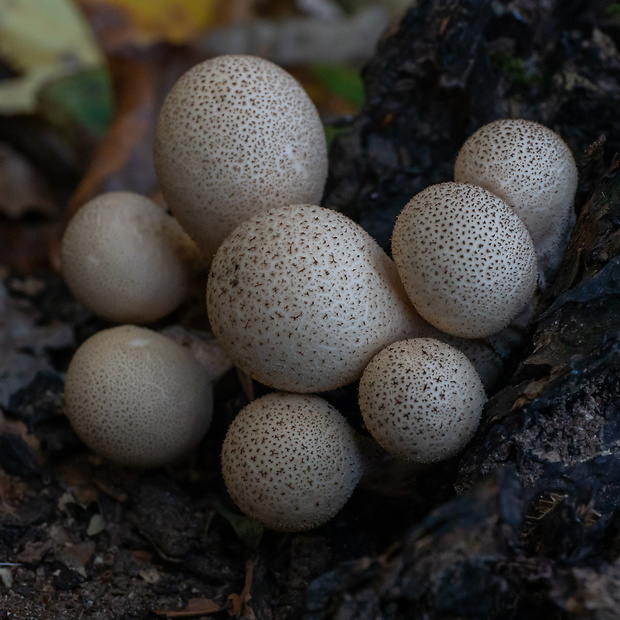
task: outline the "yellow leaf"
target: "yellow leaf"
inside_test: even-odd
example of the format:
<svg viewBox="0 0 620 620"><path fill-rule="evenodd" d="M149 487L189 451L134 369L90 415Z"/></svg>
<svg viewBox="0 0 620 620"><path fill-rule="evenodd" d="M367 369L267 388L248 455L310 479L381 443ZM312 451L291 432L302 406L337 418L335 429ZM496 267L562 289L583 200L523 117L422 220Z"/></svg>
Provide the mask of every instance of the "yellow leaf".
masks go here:
<svg viewBox="0 0 620 620"><path fill-rule="evenodd" d="M139 44L148 44L164 41L175 43L185 43L195 38L205 31L215 20L221 0L77 0L83 5L89 5L91 10L108 8L118 14L122 14L131 28L133 42Z"/></svg>

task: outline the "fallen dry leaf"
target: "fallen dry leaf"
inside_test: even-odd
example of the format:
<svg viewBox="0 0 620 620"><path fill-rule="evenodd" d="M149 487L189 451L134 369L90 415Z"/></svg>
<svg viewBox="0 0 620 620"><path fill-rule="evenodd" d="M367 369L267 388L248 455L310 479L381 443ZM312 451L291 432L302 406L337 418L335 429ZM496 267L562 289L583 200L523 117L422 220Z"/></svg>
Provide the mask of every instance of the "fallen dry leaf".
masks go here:
<svg viewBox="0 0 620 620"><path fill-rule="evenodd" d="M189 618L204 615L209 615L219 612L221 609L220 605L211 599L198 598L189 600L184 610L173 611L169 610L152 610L157 615L169 618Z"/></svg>
<svg viewBox="0 0 620 620"><path fill-rule="evenodd" d="M71 216L84 202L105 191L130 189L147 193L155 188L155 181L150 152L146 157L147 163L142 163L145 157L145 148L144 143L149 129L153 126L155 116L153 75L145 58L132 58L128 56L111 58L110 64L115 93L116 109L115 116L103 140L97 149L86 173L71 198L67 215Z"/></svg>
<svg viewBox="0 0 620 620"><path fill-rule="evenodd" d="M40 564L45 556L52 550L53 544L52 539L41 541L27 541L24 545L22 550L13 558L17 563L32 564Z"/></svg>
<svg viewBox="0 0 620 620"><path fill-rule="evenodd" d="M114 117L69 202L64 219L65 225L73 214L87 201L104 192L113 191L132 191L148 196L156 195L158 190L153 161L153 139L157 114L167 92L182 73L199 60L189 49L175 47L153 48L111 55L109 62L115 101ZM56 269L60 269L60 241L64 225L50 246L50 262Z"/></svg>
<svg viewBox="0 0 620 620"><path fill-rule="evenodd" d="M55 558L62 563L68 568L75 571L86 579L86 575L85 565L89 562L93 555L95 550L95 543L91 541L87 541L74 544L70 544L62 547L55 553Z"/></svg>
<svg viewBox="0 0 620 620"><path fill-rule="evenodd" d="M94 29L103 48L107 53L130 46L146 46L162 42L181 44L190 41L203 32L215 22L220 20L221 9L231 0L150 0L146 2L142 0L78 0L79 5Z"/></svg>
<svg viewBox="0 0 620 620"><path fill-rule="evenodd" d="M246 567L245 582L241 594L237 595L236 593L231 594L228 598L230 604L229 615L238 618L242 616L248 620L255 620L256 617L248 602L251 600L251 590L252 586L254 569L257 562L257 558L253 558L246 561Z"/></svg>

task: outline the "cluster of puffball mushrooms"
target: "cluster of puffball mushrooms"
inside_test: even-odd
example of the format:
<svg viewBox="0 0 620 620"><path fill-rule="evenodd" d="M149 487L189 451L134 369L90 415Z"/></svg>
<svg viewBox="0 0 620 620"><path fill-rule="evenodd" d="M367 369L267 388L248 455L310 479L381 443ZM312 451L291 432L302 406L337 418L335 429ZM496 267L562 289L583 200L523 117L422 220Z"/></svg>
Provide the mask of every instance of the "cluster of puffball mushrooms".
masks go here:
<svg viewBox="0 0 620 620"><path fill-rule="evenodd" d="M321 119L304 90L287 72L267 60L235 54L213 58L190 69L170 91L158 118L154 150L156 173L170 213L145 197L128 192L106 193L83 205L68 224L62 243L62 273L74 296L94 313L117 326L97 332L79 347L67 370L66 412L79 437L94 451L122 465L145 468L176 462L195 448L209 427L213 409L212 382L218 372L181 342L139 325L159 320L185 301L192 279L207 265L207 315L217 343L239 370L275 390L249 403L231 423L220 454L224 481L239 509L272 529L294 531L316 527L331 518L349 498L363 474L367 460L360 438L341 414L319 394L359 380L359 406L367 430L384 450L407 462L432 463L454 456L470 441L478 425L486 398L485 389L498 365L492 339L519 316L556 269L572 225L577 175L573 154L558 135L540 124L523 120L498 120L479 129L465 142L455 162L455 181L431 186L412 198L398 217L392 236L393 261L365 230L339 212L319 207L327 174L327 150Z"/></svg>

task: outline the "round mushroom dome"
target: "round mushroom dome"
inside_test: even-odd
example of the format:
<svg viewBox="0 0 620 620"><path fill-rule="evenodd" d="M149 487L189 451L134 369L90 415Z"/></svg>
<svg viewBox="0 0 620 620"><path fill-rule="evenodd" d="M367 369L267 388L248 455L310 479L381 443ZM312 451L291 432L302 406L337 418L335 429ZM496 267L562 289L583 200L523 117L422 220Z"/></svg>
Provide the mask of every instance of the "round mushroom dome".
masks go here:
<svg viewBox="0 0 620 620"><path fill-rule="evenodd" d="M357 379L372 356L385 346L397 340L418 335L423 324L407 299L393 262L365 230L341 213L313 205L292 205L263 212L243 222L221 245L212 262L207 287L208 316L216 338L233 363L256 380L277 389L293 392L320 392L340 387Z"/></svg>
<svg viewBox="0 0 620 620"><path fill-rule="evenodd" d="M416 338L392 344L374 357L363 373L359 387L359 402L364 421L370 433L385 450L403 459L426 463L444 460L459 452L472 438L478 425L486 398L481 380L471 363L464 354L451 346L431 338Z"/></svg>
<svg viewBox="0 0 620 620"><path fill-rule="evenodd" d="M175 310L186 297L192 272L191 264L196 252L194 244L174 219L152 201L144 196L131 192L109 192L98 196L82 206L71 219L63 236L61 248L61 267L63 278L76 298L99 317L114 323L144 323L156 320Z"/></svg>
<svg viewBox="0 0 620 620"><path fill-rule="evenodd" d="M332 518L348 500L361 476L362 462L353 431L340 413L326 401L317 396L281 393L271 393L250 403L236 416L228 430L222 449L222 468L224 480L231 497L243 512L272 529L286 531L299 531L317 527Z"/></svg>
<svg viewBox="0 0 620 620"><path fill-rule="evenodd" d="M430 186L412 198L398 216L392 238L393 257L408 295L421 317L445 333L468 338L481 338L499 332L526 306L535 291L537 280L537 264L534 246L526 228L514 211L502 200L483 188L466 184L448 182Z"/></svg>
<svg viewBox="0 0 620 620"><path fill-rule="evenodd" d="M323 126L314 105L298 82L282 68L262 58L243 55L223 55L200 63L183 75L168 95L158 117L154 148L155 165L158 179L167 202L175 216L208 257L212 256L223 239L244 219L262 210L281 205L301 203L318 203L321 199L327 174L327 149Z"/></svg>
<svg viewBox="0 0 620 620"><path fill-rule="evenodd" d="M573 206L578 180L578 173L574 158L568 146L558 134L541 124L523 119L501 119L483 126L467 139L457 157L455 165L455 181L481 186L498 196L514 209L529 231L535 246L542 273L547 275L555 271L559 263L575 217Z"/></svg>
<svg viewBox="0 0 620 620"><path fill-rule="evenodd" d="M78 348L68 367L65 384L66 413L76 433L89 448L114 462L132 467L147 468L168 464L180 459L196 446L209 427L212 415L212 385L206 370L187 349L168 338L148 329L130 325L124 325L103 330L90 337Z"/></svg>

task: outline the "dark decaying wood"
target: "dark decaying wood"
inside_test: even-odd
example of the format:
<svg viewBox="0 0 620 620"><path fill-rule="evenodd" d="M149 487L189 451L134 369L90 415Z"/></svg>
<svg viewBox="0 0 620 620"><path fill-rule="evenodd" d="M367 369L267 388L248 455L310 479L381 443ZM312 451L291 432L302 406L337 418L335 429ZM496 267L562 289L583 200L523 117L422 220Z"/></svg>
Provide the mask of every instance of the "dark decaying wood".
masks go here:
<svg viewBox="0 0 620 620"><path fill-rule="evenodd" d="M193 462L178 468L143 473L120 470L101 462L82 447L63 416L63 374L76 345L103 325L75 303L57 276L3 274L1 305L3 320L0 468L0 617L111 619L161 617L166 611L266 619L491 618L616 618L620 604L620 167L612 156L620 151L620 23L603 0L513 0L418 0L386 35L364 73L368 103L334 144L325 205L341 209L362 223L387 248L394 217L411 196L431 183L449 180L460 143L481 124L507 115L535 119L559 131L573 150L581 168L577 223L557 277L542 298L535 319L511 367L488 403L478 436L459 458L415 473L366 481L334 521L315 531L294 536L260 531L236 511L226 494L219 474L218 455L225 429L246 399L233 371L217 383L214 423ZM328 395L359 428L354 386Z"/></svg>
<svg viewBox="0 0 620 620"><path fill-rule="evenodd" d="M530 344L521 352L522 362L489 401L476 439L460 458L455 486L460 495L440 506L409 530L400 544L383 555L351 562L316 580L308 591L310 617L375 618L616 617L620 603L619 571L620 441L620 165L604 159L618 150L618 123L614 110L620 92L617 26L605 28L604 6L581 3L424 2L413 8L365 71L370 101L363 114L353 122L353 132L338 143L327 201L372 222L375 234L387 245L394 215L410 196L432 182L449 181L458 144L479 125L509 114L541 121L562 134L581 163L581 186L577 204L580 215L556 280L541 302Z"/></svg>

